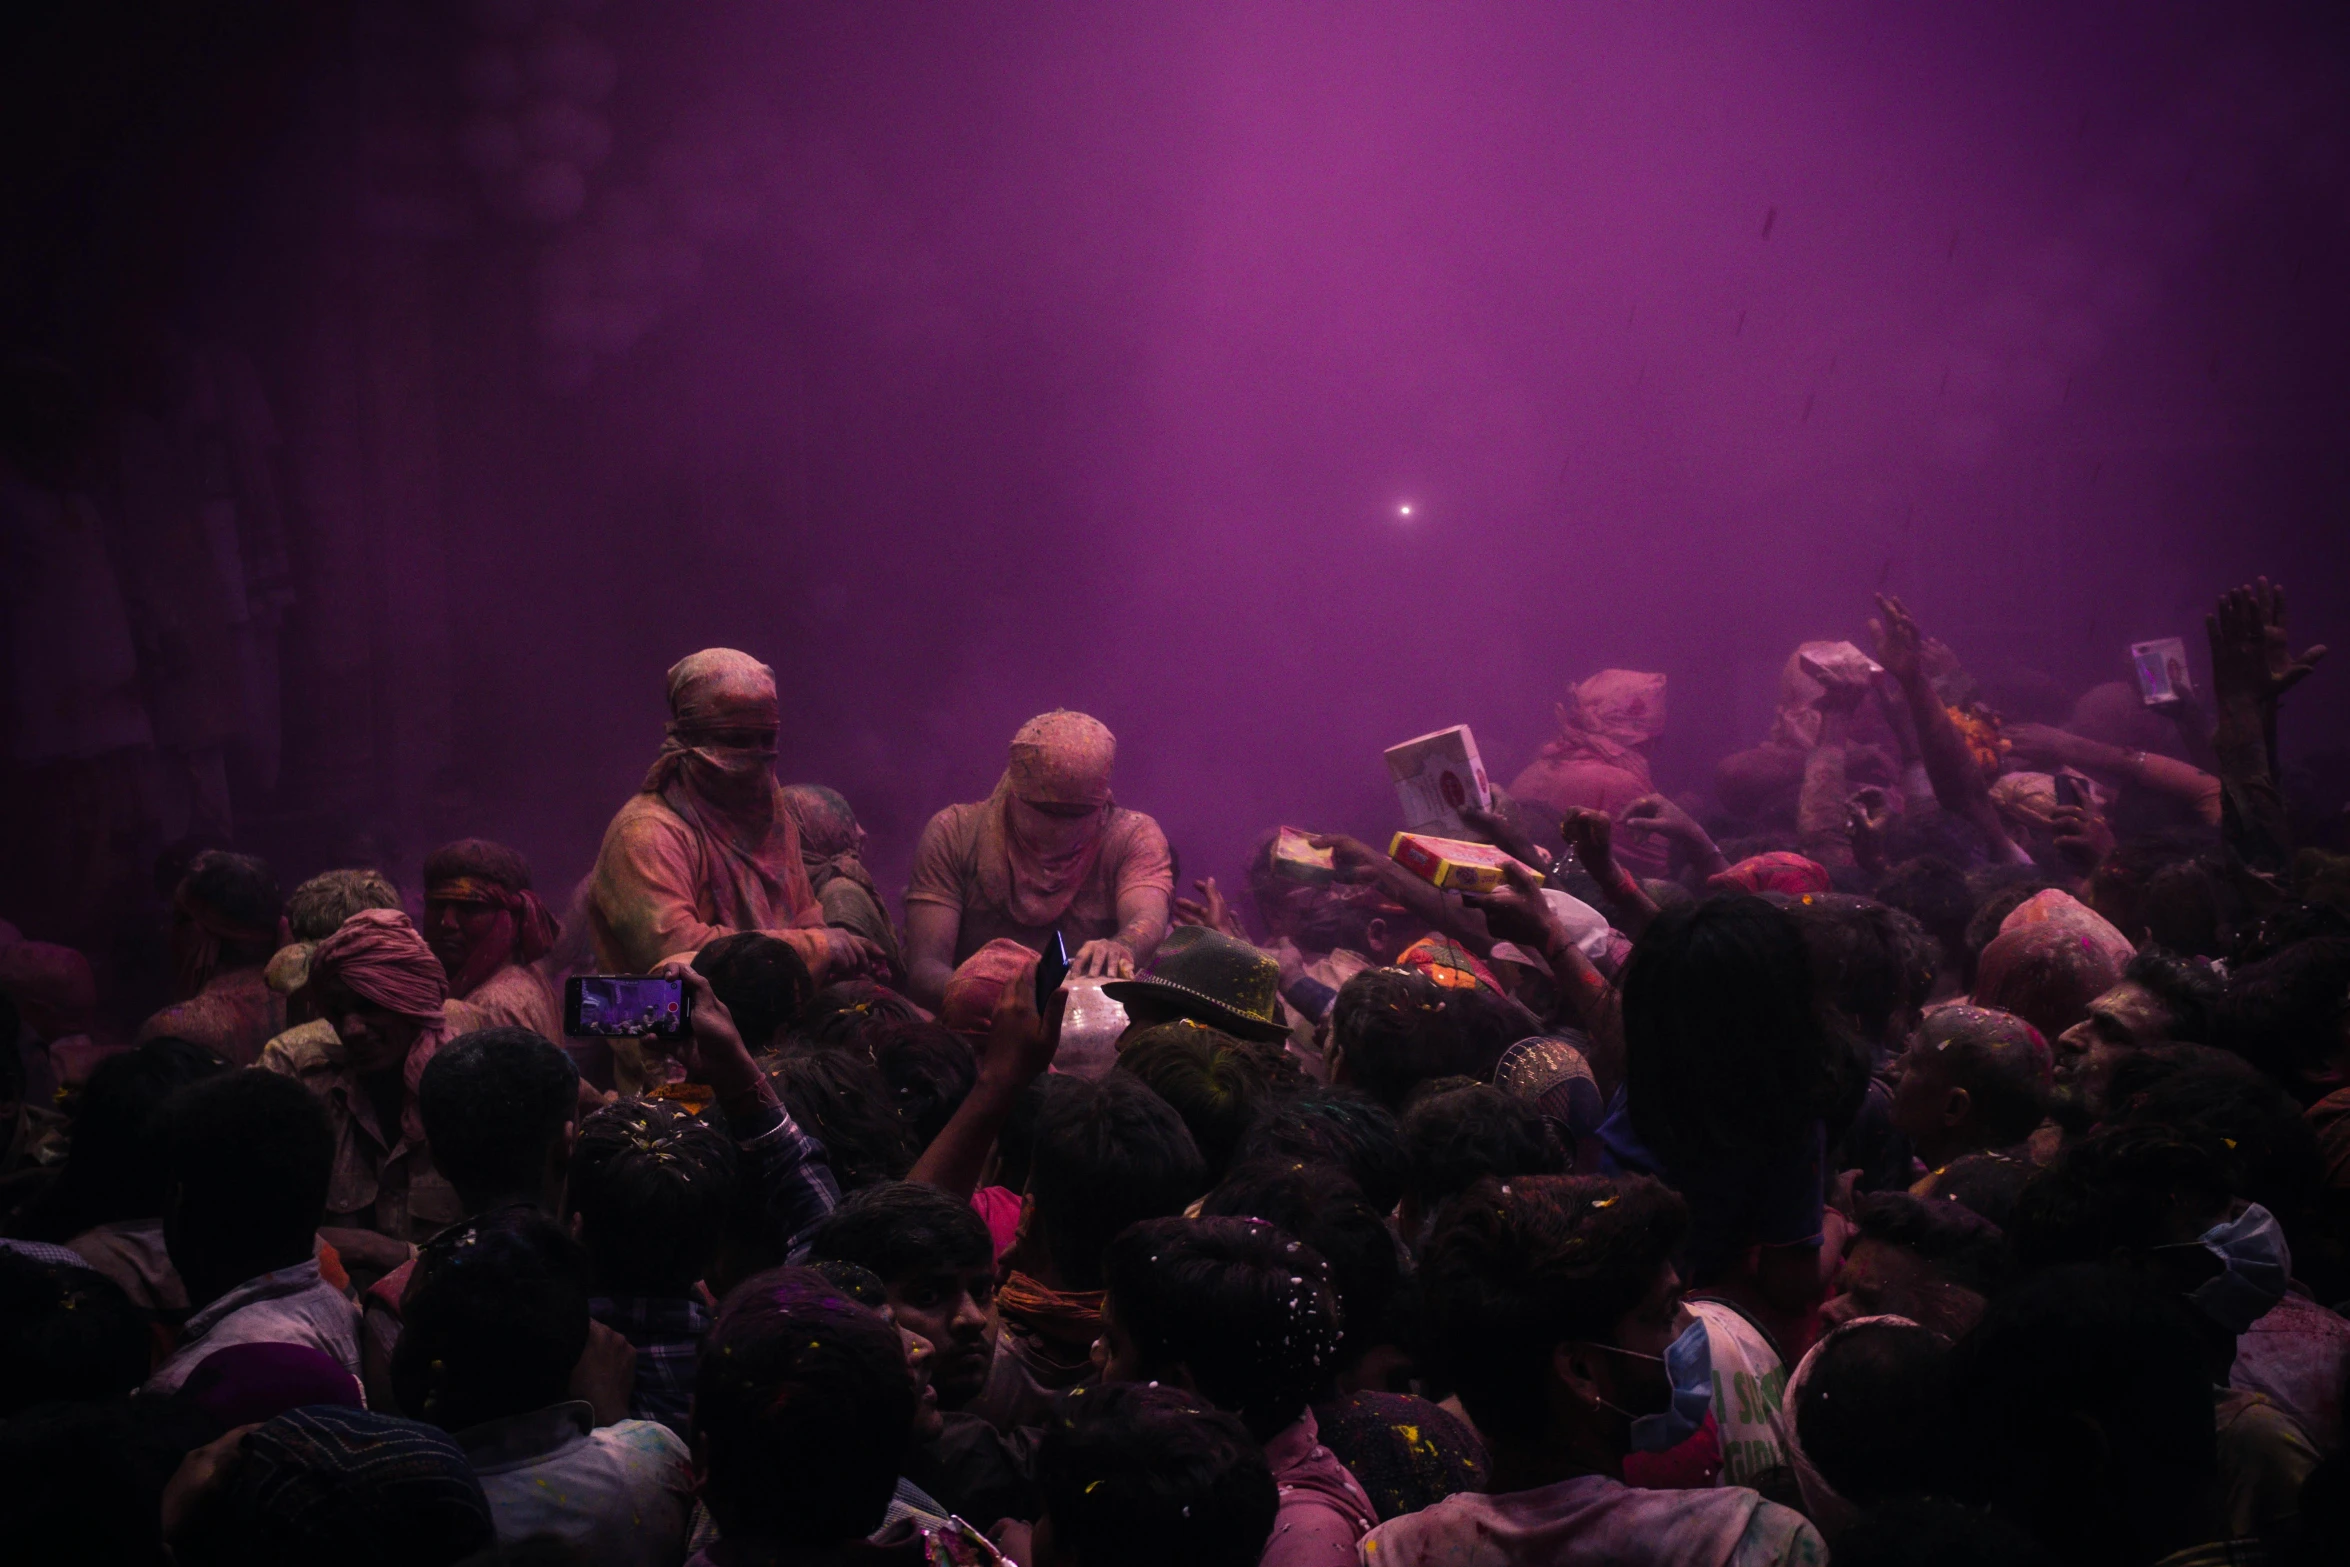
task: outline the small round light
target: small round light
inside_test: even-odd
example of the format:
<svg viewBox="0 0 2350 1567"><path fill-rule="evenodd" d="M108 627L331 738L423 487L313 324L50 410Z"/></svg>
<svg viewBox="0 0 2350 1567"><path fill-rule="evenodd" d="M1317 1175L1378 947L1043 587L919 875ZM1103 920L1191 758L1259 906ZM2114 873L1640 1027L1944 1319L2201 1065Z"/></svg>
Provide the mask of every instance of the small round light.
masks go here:
<svg viewBox="0 0 2350 1567"><path fill-rule="evenodd" d="M1399 515L1406 518L1411 516L1413 508L1408 504L1404 504L1399 507Z"/></svg>

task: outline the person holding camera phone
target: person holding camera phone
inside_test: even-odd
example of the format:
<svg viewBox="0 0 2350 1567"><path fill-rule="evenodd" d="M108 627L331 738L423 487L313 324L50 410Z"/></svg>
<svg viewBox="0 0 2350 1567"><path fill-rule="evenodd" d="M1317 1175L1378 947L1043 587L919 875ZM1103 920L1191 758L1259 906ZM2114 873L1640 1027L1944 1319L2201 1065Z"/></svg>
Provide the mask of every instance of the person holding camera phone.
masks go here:
<svg viewBox="0 0 2350 1567"><path fill-rule="evenodd" d="M587 902L598 965L607 973L644 973L734 931L757 930L783 940L797 951L819 983L857 976L884 961L877 948L851 932L828 927L804 865L796 822L774 773L780 722L773 670L733 649L706 649L676 663L667 674L670 717L664 744L636 794L622 806L605 833Z"/></svg>

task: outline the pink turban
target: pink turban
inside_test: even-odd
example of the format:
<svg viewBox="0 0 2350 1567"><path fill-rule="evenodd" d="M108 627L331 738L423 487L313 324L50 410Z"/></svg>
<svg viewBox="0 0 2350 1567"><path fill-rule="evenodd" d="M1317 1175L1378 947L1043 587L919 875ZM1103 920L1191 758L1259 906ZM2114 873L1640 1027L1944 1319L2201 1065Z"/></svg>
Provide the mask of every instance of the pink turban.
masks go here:
<svg viewBox="0 0 2350 1567"><path fill-rule="evenodd" d="M333 980L383 1011L435 1023L441 1022L447 993L443 967L403 911L369 908L351 916L340 928L317 944L310 963L310 985Z"/></svg>
<svg viewBox="0 0 2350 1567"><path fill-rule="evenodd" d="M2055 1039L2087 1016L2090 1001L2118 983L2125 958L2117 955L2115 947L2075 923L2043 920L2006 926L1981 953L1973 996L1974 1005L2010 1012L2036 1027L2046 1039Z"/></svg>
<svg viewBox="0 0 2350 1567"><path fill-rule="evenodd" d="M1035 951L1010 938L995 938L958 965L945 990L939 1015L940 1022L967 1038L983 1041L991 1034L994 1011L1004 989L1026 964L1039 958Z"/></svg>
<svg viewBox="0 0 2350 1567"><path fill-rule="evenodd" d="M2001 933L2040 923L2062 925L2090 941L2118 967L2126 965L2135 952L2133 944L2115 926L2067 892L2052 887L2039 892L2014 908L2001 923Z"/></svg>
<svg viewBox="0 0 2350 1567"><path fill-rule="evenodd" d="M1707 886L1716 890L1741 891L1751 894L1776 893L1792 896L1819 895L1832 892L1832 884L1827 868L1804 856L1785 850L1750 857L1709 878Z"/></svg>

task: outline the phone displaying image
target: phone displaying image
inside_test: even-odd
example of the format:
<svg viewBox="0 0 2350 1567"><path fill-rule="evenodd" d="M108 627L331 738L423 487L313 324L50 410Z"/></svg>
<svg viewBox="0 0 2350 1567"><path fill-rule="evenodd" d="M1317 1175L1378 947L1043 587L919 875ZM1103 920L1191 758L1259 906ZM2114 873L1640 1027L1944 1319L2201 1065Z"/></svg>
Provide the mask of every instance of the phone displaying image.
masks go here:
<svg viewBox="0 0 2350 1567"><path fill-rule="evenodd" d="M566 1034L575 1037L680 1037L689 1030L690 997L682 981L647 975L574 976L566 981L564 1016Z"/></svg>
<svg viewBox="0 0 2350 1567"><path fill-rule="evenodd" d="M1041 1017L1046 1011L1051 997L1060 988L1068 973L1071 965L1065 942L1060 932L1055 929L1049 945L1039 961L1036 978L1036 1006Z"/></svg>
<svg viewBox="0 0 2350 1567"><path fill-rule="evenodd" d="M2149 707L2166 707L2186 699L2192 690L2185 659L2185 644L2179 637L2132 644L2130 650L2143 704Z"/></svg>

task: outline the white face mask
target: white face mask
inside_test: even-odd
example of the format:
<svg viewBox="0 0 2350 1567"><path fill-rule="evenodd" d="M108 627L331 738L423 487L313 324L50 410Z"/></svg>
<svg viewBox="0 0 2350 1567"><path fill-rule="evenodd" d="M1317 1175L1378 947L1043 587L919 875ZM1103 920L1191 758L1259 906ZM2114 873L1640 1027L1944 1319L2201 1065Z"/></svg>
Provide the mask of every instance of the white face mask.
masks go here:
<svg viewBox="0 0 2350 1567"><path fill-rule="evenodd" d="M2180 1244L2202 1246L2219 1259L2223 1270L2190 1292L2189 1299L2210 1318L2234 1334L2241 1335L2282 1300L2291 1278L2291 1256L2280 1225L2265 1207L2255 1202L2235 1217L2212 1227L2194 1242Z"/></svg>

